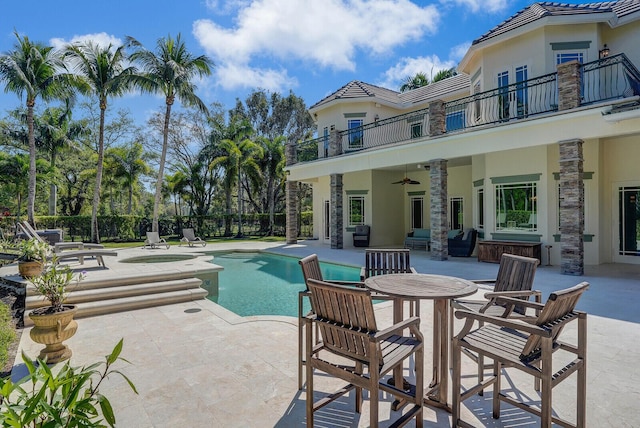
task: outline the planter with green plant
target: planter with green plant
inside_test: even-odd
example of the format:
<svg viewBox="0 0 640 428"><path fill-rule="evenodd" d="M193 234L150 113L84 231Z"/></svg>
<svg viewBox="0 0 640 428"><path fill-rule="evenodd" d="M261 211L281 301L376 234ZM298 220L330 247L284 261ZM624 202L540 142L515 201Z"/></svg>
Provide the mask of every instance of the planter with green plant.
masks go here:
<svg viewBox="0 0 640 428"><path fill-rule="evenodd" d="M77 285L84 277L84 272L76 276L68 265L59 265L54 257L51 262L47 264L41 275L31 278L32 283L35 288L51 305L30 311L29 316L35 325L30 332L31 338L37 343L44 344L45 348L41 350L39 358L46 359L48 363L55 363L69 359L73 353L63 342L73 336L77 330L77 323L73 318L78 308L74 305L65 305L64 301L68 293L68 287L74 279Z"/></svg>
<svg viewBox="0 0 640 428"><path fill-rule="evenodd" d="M116 421L112 406L107 398L98 391L102 381L112 374L118 374L124 378L134 392L138 393L133 383L121 371L112 369L112 365L118 360L129 362L119 356L123 346L122 338L110 354L105 357L105 362L74 368L67 362L59 369L52 370L45 362L39 359L35 365L23 352L22 357L29 372L27 376L14 383L10 376L0 380L0 425L15 427L97 427L106 426L115 427Z"/></svg>
<svg viewBox="0 0 640 428"><path fill-rule="evenodd" d="M18 267L20 275L25 278L30 278L35 277L41 274L44 268L45 263L49 254L50 249L49 245L35 238L29 238L31 239L21 241L18 246L19 252L18 263Z"/></svg>

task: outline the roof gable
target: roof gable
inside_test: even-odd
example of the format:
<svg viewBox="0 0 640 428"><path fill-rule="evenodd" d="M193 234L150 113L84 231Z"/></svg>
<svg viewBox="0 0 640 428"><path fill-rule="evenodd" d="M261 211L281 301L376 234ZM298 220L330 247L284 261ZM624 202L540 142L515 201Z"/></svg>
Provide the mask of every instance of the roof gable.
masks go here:
<svg viewBox="0 0 640 428"><path fill-rule="evenodd" d="M531 4L496 26L472 42L472 46L478 44L497 36L516 29L546 17L563 16L590 15L599 14L612 13L619 19L627 15L640 11L640 0L620 0L616 1L576 4L552 2L540 2Z"/></svg>
<svg viewBox="0 0 640 428"><path fill-rule="evenodd" d="M348 83L330 95L324 98L309 108L314 109L321 106L336 100L351 99L373 98L393 104L398 104L401 102L399 98L399 92L360 81L355 81L355 80Z"/></svg>

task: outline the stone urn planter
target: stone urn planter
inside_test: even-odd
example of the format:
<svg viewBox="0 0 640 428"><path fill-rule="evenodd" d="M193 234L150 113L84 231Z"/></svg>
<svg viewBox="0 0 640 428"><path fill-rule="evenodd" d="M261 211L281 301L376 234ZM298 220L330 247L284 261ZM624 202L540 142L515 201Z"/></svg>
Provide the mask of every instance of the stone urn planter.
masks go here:
<svg viewBox="0 0 640 428"><path fill-rule="evenodd" d="M72 337L76 333L78 326L77 322L73 318L78 308L74 305L62 305L63 310L59 312L51 312L51 307L45 307L36 309L29 313L29 317L33 321L34 325L30 332L30 336L33 341L45 345L41 351L38 358L46 360L48 364L56 363L67 360L71 357L72 353L71 349L62 342Z"/></svg>
<svg viewBox="0 0 640 428"><path fill-rule="evenodd" d="M20 276L27 279L32 278L38 276L42 274L44 268L44 264L39 261L18 261L18 268Z"/></svg>

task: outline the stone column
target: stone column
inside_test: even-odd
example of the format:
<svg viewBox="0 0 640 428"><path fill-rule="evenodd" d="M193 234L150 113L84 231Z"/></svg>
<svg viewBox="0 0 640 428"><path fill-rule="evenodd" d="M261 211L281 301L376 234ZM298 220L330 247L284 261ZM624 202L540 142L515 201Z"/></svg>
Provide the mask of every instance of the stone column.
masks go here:
<svg viewBox="0 0 640 428"><path fill-rule="evenodd" d="M584 275L584 193L583 170L583 141L578 139L559 142L560 157L559 161L560 167L559 179L560 189L560 222L561 244L561 273L568 275Z"/></svg>
<svg viewBox="0 0 640 428"><path fill-rule="evenodd" d="M581 75L580 71L581 65L577 60L560 64L557 67L558 103L558 109L559 111L577 108L581 103Z"/></svg>
<svg viewBox="0 0 640 428"><path fill-rule="evenodd" d="M339 133L336 129L331 129L329 137L329 144L328 155L329 157L336 156L342 154L342 141L341 137Z"/></svg>
<svg viewBox="0 0 640 428"><path fill-rule="evenodd" d="M331 249L342 249L343 247L343 178L342 174L330 174L330 195L331 211L330 215L331 227Z"/></svg>
<svg viewBox="0 0 640 428"><path fill-rule="evenodd" d="M441 100L435 100L429 104L429 136L436 136L444 134L446 131L446 118L445 103Z"/></svg>
<svg viewBox="0 0 640 428"><path fill-rule="evenodd" d="M297 195L298 185L298 181L289 181L287 180L285 184L286 212L286 240L287 244L293 244L297 243L298 229ZM287 143L285 149L286 165L288 166L297 163L297 145L294 143Z"/></svg>
<svg viewBox="0 0 640 428"><path fill-rule="evenodd" d="M285 185L286 195L286 240L287 244L293 244L297 243L298 229L297 195L298 185L298 181L286 181Z"/></svg>
<svg viewBox="0 0 640 428"><path fill-rule="evenodd" d="M285 153L286 165L292 165L297 163L297 144L293 143L289 143L285 145Z"/></svg>
<svg viewBox="0 0 640 428"><path fill-rule="evenodd" d="M448 260L448 242L447 238L448 230L448 209L447 178L447 160L441 159L429 160L430 174L430 207L431 215L430 219L431 237L431 260Z"/></svg>

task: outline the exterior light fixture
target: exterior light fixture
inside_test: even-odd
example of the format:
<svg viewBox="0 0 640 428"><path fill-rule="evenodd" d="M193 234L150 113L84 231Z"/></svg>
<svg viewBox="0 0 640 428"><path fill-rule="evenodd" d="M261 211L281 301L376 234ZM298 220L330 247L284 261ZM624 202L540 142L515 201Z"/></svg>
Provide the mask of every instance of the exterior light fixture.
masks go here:
<svg viewBox="0 0 640 428"><path fill-rule="evenodd" d="M608 44L604 44L603 49L599 51L599 58L602 59L608 57L610 53L610 51L607 45Z"/></svg>

